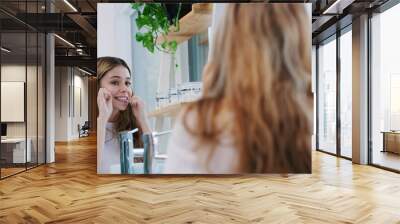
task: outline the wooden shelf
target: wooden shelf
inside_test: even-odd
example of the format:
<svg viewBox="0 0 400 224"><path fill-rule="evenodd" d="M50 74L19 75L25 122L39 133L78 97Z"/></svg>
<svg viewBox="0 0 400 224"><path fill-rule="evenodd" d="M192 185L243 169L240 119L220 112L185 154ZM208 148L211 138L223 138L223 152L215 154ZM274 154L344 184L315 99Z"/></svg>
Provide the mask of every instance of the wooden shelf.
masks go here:
<svg viewBox="0 0 400 224"><path fill-rule="evenodd" d="M178 44L183 42L191 38L192 36L206 31L211 24L212 18L212 3L197 3L192 5L192 10L186 15L180 19L180 30L177 32L170 32L169 35L164 38L160 36L157 40L158 43L163 42L165 39L169 41L176 40Z"/></svg>
<svg viewBox="0 0 400 224"><path fill-rule="evenodd" d="M162 108L156 109L156 110L149 113L148 116L149 117L160 117L175 116L179 113L180 109L185 105L189 103L184 102L182 103L172 104L164 107Z"/></svg>

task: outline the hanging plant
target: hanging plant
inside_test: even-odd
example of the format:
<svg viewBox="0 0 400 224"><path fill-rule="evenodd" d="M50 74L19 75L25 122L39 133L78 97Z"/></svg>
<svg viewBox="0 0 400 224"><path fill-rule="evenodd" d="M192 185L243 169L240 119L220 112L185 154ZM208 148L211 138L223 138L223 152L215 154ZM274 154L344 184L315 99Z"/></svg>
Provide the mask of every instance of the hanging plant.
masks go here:
<svg viewBox="0 0 400 224"><path fill-rule="evenodd" d="M133 10L137 11L137 17L135 21L139 31L135 36L136 40L152 53L154 53L155 49L160 50L158 51L169 53L174 57L177 49L178 44L176 40L168 41L166 37L170 31L176 32L179 31L179 17L181 9L181 3L179 3L177 13L172 19L173 20L168 19L168 14L167 9L165 5L161 3L132 3L131 5ZM157 40L161 35L163 42L157 42Z"/></svg>

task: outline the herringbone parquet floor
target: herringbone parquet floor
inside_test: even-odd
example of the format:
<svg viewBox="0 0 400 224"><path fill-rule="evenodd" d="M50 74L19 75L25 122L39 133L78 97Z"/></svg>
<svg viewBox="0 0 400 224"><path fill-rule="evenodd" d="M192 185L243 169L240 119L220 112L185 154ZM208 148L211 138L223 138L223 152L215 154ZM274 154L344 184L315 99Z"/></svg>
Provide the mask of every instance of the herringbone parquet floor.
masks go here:
<svg viewBox="0 0 400 224"><path fill-rule="evenodd" d="M94 138L86 138L69 144L56 144L56 163L40 167L7 179L0 181L0 223L180 223L373 223L400 223L400 175L368 166L351 165L351 162L318 152L313 152L313 175L291 175L287 177L278 175L251 175L214 177L210 176L174 176L162 177L96 176L96 142Z"/></svg>

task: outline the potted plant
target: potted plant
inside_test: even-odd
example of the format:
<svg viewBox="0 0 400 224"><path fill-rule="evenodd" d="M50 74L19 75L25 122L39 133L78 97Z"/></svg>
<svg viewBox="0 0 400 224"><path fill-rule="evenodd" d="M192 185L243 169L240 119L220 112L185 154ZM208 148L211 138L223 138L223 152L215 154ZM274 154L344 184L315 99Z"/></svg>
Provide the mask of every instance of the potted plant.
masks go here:
<svg viewBox="0 0 400 224"><path fill-rule="evenodd" d="M139 31L135 34L136 41L140 42L147 49L152 53L157 49L162 52L170 53L171 55L175 56L178 43L174 40L168 41L166 37L171 31L175 32L179 31L179 19L191 9L191 4L184 4L182 7L182 3L176 4L148 3L132 3L132 9L137 12L137 17L135 21ZM161 35L163 38L162 42L156 41ZM184 12L182 14L182 8Z"/></svg>

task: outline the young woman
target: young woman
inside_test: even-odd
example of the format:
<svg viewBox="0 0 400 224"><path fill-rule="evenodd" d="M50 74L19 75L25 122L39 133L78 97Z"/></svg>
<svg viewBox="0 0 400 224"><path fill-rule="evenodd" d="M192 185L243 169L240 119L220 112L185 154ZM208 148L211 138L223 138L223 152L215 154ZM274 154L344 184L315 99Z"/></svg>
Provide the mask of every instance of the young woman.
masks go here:
<svg viewBox="0 0 400 224"><path fill-rule="evenodd" d="M140 131L135 134L134 139L135 147L143 147L143 142L147 142L151 137L151 131L147 122L144 103L140 98L134 95L131 85L132 81L131 72L127 64L121 59L113 57L102 57L97 59L97 79L99 88L97 100L99 111L99 115L97 121L97 172L101 174L116 173L120 173L120 149L118 136L118 132L138 128Z"/></svg>
<svg viewBox="0 0 400 224"><path fill-rule="evenodd" d="M216 34L210 61L203 73L203 94L201 99L189 105L178 117L169 143L164 173L311 173L311 146L313 99L311 91L311 51L310 18L303 4L281 4L230 4L226 6L224 18Z"/></svg>

